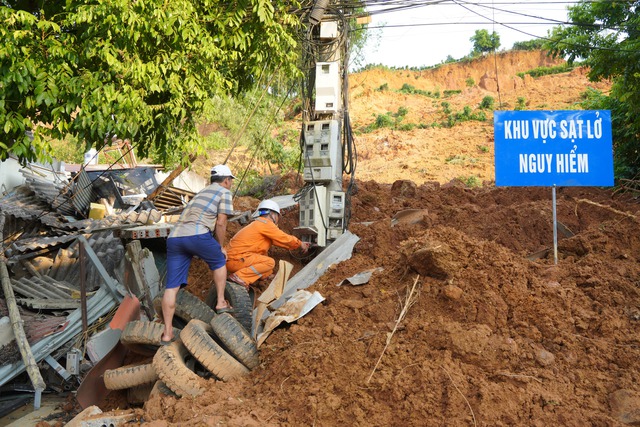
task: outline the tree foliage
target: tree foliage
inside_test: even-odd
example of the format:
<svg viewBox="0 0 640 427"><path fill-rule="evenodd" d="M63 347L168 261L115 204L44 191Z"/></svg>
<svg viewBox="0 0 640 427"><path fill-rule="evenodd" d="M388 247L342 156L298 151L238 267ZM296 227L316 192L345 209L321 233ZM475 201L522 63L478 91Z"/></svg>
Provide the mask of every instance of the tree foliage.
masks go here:
<svg viewBox="0 0 640 427"><path fill-rule="evenodd" d="M473 47L472 54L482 54L490 52L497 50L500 46L500 37L495 31L490 34L487 30L484 29L480 30L476 30L474 34L469 40L473 43Z"/></svg>
<svg viewBox="0 0 640 427"><path fill-rule="evenodd" d="M299 18L289 10L297 4L282 0L240 0L236 2L223 2L216 0L112 0L45 2L3 0L0 11L0 122L3 127L0 142L0 160L13 153L23 162L48 158L50 149L47 141L72 136L90 146L102 147L113 136L133 140L139 156L146 157L151 155L165 163L187 158L186 154L196 151L197 121L207 100L213 96L240 92L254 85L263 73L275 70L293 75L297 73L296 65L298 50L294 35L299 27Z"/></svg>
<svg viewBox="0 0 640 427"><path fill-rule="evenodd" d="M519 51L525 51L542 50L545 43L545 39L531 39L533 40L515 42L512 47L512 50Z"/></svg>
<svg viewBox="0 0 640 427"><path fill-rule="evenodd" d="M613 83L609 96L588 96L589 107L593 109L611 109L614 150L615 173L618 178L624 177L631 178L636 177L640 172L640 153L638 149L638 139L640 135L640 30L640 18L637 2L583 1L569 8L568 15L572 25L556 27L551 33L548 48L554 55L567 58L570 64L581 59L589 69L589 78L593 81L611 79Z"/></svg>

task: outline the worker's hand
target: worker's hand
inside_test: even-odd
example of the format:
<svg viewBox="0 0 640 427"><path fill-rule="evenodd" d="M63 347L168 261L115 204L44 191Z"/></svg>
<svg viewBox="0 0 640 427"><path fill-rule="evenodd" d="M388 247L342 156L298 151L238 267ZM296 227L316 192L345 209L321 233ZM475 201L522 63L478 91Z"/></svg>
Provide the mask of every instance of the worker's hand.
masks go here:
<svg viewBox="0 0 640 427"><path fill-rule="evenodd" d="M311 245L310 242L302 242L301 245L301 249L303 253L306 253L309 249Z"/></svg>
<svg viewBox="0 0 640 427"><path fill-rule="evenodd" d="M227 252L225 248L221 248L221 250L225 258L226 261L228 259Z"/></svg>

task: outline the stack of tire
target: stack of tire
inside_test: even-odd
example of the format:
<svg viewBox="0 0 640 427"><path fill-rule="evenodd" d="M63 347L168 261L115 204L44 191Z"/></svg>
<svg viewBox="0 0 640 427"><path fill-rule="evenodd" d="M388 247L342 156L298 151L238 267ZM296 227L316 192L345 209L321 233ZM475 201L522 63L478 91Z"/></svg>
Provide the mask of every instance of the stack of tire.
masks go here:
<svg viewBox="0 0 640 427"><path fill-rule="evenodd" d="M227 282L225 297L234 308L234 315L227 313L217 314L213 309L216 303L215 289L210 293L206 303L183 289L177 293L174 321L174 341L166 345L160 342L164 324L147 321L132 321L127 324L121 335L120 342L132 352L149 358L140 363L105 371L104 382L107 390L127 390L127 398L131 404L140 404L156 393L177 396L196 396L204 393L206 384L202 379L211 376L222 381L228 381L248 373L259 365L259 354L255 340L251 337L252 315L252 304L248 293L242 286ZM157 314L162 319L161 301L162 292L152 301Z"/></svg>

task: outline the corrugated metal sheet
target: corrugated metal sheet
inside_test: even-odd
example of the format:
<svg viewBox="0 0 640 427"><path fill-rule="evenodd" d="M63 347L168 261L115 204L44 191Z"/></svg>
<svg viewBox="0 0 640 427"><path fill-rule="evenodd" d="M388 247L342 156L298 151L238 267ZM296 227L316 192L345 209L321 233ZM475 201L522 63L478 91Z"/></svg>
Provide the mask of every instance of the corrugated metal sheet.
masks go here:
<svg viewBox="0 0 640 427"><path fill-rule="evenodd" d="M73 299L69 298L61 299L39 298L16 298L16 303L34 310L51 310L57 313L57 312L66 311L79 308L81 305L79 299Z"/></svg>
<svg viewBox="0 0 640 427"><path fill-rule="evenodd" d="M81 310L77 309L67 317L68 325L62 332L56 333L42 339L33 345L31 349L35 359L38 362L42 360L82 331L82 323ZM101 287L96 294L87 300L87 319L89 324L92 324L107 313L117 304L110 292ZM0 366L0 387L12 379L24 372L25 368L23 361L20 360L13 363L8 363Z"/></svg>
<svg viewBox="0 0 640 427"><path fill-rule="evenodd" d="M38 250L38 249L65 244L75 239L75 236L71 235L62 235L64 236L46 237L42 237L42 236L23 239L15 242L11 245L11 251L7 251L8 256L12 256L21 253Z"/></svg>
<svg viewBox="0 0 640 427"><path fill-rule="evenodd" d="M14 242L35 237L40 237L44 234L46 230L41 223L34 221L27 221L11 216L5 216L5 222L3 231L4 245L8 250L5 252L5 256L9 257L11 252L10 247Z"/></svg>
<svg viewBox="0 0 640 427"><path fill-rule="evenodd" d="M89 208L91 203L96 200L96 195L93 189L92 182L83 168L75 177L75 184L73 187L73 195L71 200L78 214L85 218L88 216Z"/></svg>
<svg viewBox="0 0 640 427"><path fill-rule="evenodd" d="M123 278L124 264L124 247L120 239L114 236L112 230L98 231L87 237L89 244L97 255L108 274L112 277L119 279ZM48 275L58 281L62 281L70 283L79 287L80 283L79 246L77 241L70 245L68 249L61 249L55 257L54 262L49 271ZM88 261L85 263L86 269L86 278L87 290L90 291L95 289L103 284L103 280L94 265Z"/></svg>
<svg viewBox="0 0 640 427"><path fill-rule="evenodd" d="M0 208L6 215L22 219L26 221L37 221L49 227L64 230L73 229L73 226L67 222L65 218L59 214L51 211L51 207L34 193L29 186L25 185L17 187L11 192L1 199ZM58 230L50 230L50 232L56 233Z"/></svg>
<svg viewBox="0 0 640 427"><path fill-rule="evenodd" d="M37 197L46 202L54 209L64 215L75 215L75 210L70 200L70 193L68 183L55 183L49 180L43 178L26 169L22 169L21 172L25 178L27 186L34 192Z"/></svg>
<svg viewBox="0 0 640 427"><path fill-rule="evenodd" d="M65 282L59 282L47 276L37 277L24 277L17 280L11 279L12 286L15 293L30 298L59 299L70 299L74 290L77 291L79 288L72 284Z"/></svg>
<svg viewBox="0 0 640 427"><path fill-rule="evenodd" d="M305 289L315 283L320 276L332 265L351 258L353 248L360 238L346 230L342 235L337 238L333 243L326 248L286 283L283 293L279 299L270 304L271 308L276 309L279 307L299 289Z"/></svg>

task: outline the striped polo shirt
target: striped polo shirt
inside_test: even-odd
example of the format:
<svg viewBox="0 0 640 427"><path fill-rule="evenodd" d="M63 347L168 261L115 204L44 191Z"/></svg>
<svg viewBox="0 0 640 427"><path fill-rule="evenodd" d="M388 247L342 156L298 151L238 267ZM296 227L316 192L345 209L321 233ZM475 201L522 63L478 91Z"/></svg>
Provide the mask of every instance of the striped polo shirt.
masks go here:
<svg viewBox="0 0 640 427"><path fill-rule="evenodd" d="M230 191L222 186L218 183L213 183L196 194L194 198L187 204L169 237L185 237L198 235L214 231L218 212L229 216L233 215L232 195Z"/></svg>

